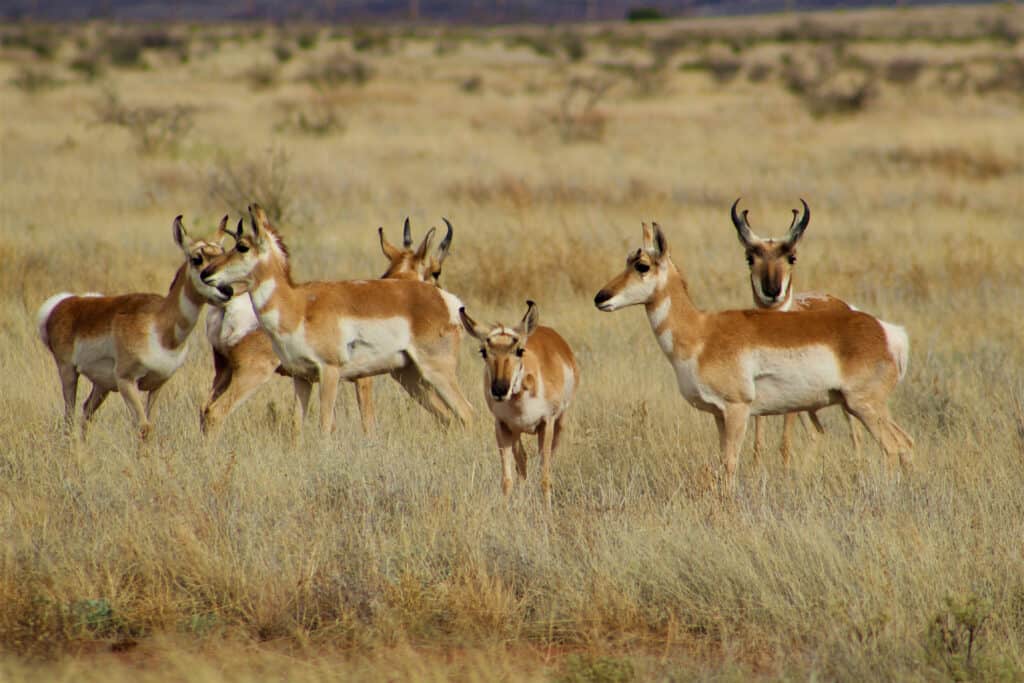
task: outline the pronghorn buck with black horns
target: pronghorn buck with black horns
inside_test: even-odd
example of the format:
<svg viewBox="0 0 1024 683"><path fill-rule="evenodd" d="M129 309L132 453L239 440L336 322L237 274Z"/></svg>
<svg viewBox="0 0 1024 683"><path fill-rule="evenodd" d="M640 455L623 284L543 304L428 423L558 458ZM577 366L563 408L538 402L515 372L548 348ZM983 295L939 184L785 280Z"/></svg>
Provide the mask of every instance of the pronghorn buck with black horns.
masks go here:
<svg viewBox="0 0 1024 683"><path fill-rule="evenodd" d="M203 281L230 298L238 286L245 289L262 329L266 331L283 370L293 378L296 395L296 433L300 430L314 383L320 382L320 426L325 433L334 429L334 406L339 381L390 373L424 407L438 415L427 388L433 388L448 409L464 424L473 410L458 388L456 373L460 330L458 312L462 302L449 293L424 282L392 279L295 283L292 279L287 249L258 204L250 207L251 232L238 234L234 248L210 264L202 273Z"/></svg>
<svg viewBox="0 0 1024 683"><path fill-rule="evenodd" d="M727 484L732 486L749 415L785 414L840 403L866 426L890 459L898 455L904 469L911 465L913 441L890 417L887 398L905 371L907 336L903 329L854 310L779 312L756 310L709 312L699 310L691 300L683 274L672 261L666 237L658 224L644 225L642 247L628 254L625 270L604 286L595 297L595 306L608 313L630 305L644 305L658 344L674 368L680 392L691 405L714 416L718 430Z"/></svg>
<svg viewBox="0 0 1024 683"><path fill-rule="evenodd" d="M143 439L150 432L153 407L160 390L186 359L186 342L208 297L227 297L201 281L200 273L214 257L222 255L222 249L215 241L195 240L189 237L179 215L173 222L173 238L186 260L176 273L166 296L147 293L134 293L115 296L59 294L48 299L38 311L38 326L41 340L52 353L59 372L65 405L65 420L69 428L73 425L79 375L85 375L92 383L92 390L84 404L82 430L111 391L120 392L132 415ZM219 226L222 231L227 221L226 215ZM149 392L144 404L141 392Z"/></svg>
<svg viewBox="0 0 1024 683"><path fill-rule="evenodd" d="M807 293L795 294L793 290L793 273L797 258L797 245L809 224L810 210L802 198L803 213L794 209L791 225L785 238L762 238L755 234L749 225L747 209L738 214L737 209L740 199L736 199L731 209L731 217L740 242L744 247L750 274L750 283L755 306L760 309L778 311L807 311L856 310L845 302L825 293ZM792 426L798 413L787 413L784 418L781 450L783 462L789 462ZM762 449L762 418L755 417L754 456L756 461ZM843 412L849 424L855 451L859 452L860 447L858 431L849 413ZM806 412L818 433L824 432L815 411L811 410ZM902 347L904 354L910 350L906 347ZM906 357L900 363L906 365Z"/></svg>
<svg viewBox="0 0 1024 683"><path fill-rule="evenodd" d="M275 374L287 375L274 351L270 338L261 328L249 297L243 291L237 292L226 304L212 301L215 306L206 316L206 333L213 349L215 375L210 395L200 414L201 425L204 432L213 433L227 417ZM435 229L429 230L417 250L413 250L410 224L407 217L403 232L403 248L396 247L385 239L382 226L378 231L382 249L389 262L384 278L416 280L438 284L443 262L450 249L453 233L451 223L446 218L447 234L436 249L430 250ZM372 378L355 379L356 397L364 433L371 434L375 425L375 413L372 401ZM438 412L447 415L447 408L435 392L429 391L427 397ZM236 239L241 234L241 222L235 233Z"/></svg>
<svg viewBox="0 0 1024 683"><path fill-rule="evenodd" d="M467 314L464 308L460 310L461 322L469 334L481 342L480 352L485 364L484 389L487 404L495 419L496 439L502 463L502 490L507 497L513 486L512 460L514 456L519 476L526 479L527 456L520 437L522 433L537 434L541 464L541 484L547 507L551 505L550 468L553 455L558 446L566 412L579 384L579 371L571 348L555 330L538 324L538 311L533 301L527 301L527 313L514 329L500 324L490 326L480 325Z"/></svg>

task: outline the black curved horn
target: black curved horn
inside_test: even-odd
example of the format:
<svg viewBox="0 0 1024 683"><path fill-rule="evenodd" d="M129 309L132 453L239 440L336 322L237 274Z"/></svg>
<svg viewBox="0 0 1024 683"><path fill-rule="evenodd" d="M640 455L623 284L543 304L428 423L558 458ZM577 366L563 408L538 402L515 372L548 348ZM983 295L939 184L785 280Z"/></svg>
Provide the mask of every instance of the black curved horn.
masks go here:
<svg viewBox="0 0 1024 683"><path fill-rule="evenodd" d="M787 238L787 242L792 246L801 238L809 223L810 217L809 207L805 201L801 198L800 200L803 206L803 215L797 223L798 210L793 210L794 219Z"/></svg>
<svg viewBox="0 0 1024 683"><path fill-rule="evenodd" d="M753 234L748 222L747 217L748 211L743 209L742 214L737 214L737 207L740 201L738 197L731 208L731 215L732 221L737 231L740 242L747 246L753 241Z"/></svg>
<svg viewBox="0 0 1024 683"><path fill-rule="evenodd" d="M413 240L411 235L410 220L407 216L404 221L403 238L403 246L407 249L411 247L413 243Z"/></svg>
<svg viewBox="0 0 1024 683"><path fill-rule="evenodd" d="M447 227L447 231L445 236L440 243L438 247L438 251L445 252L449 249L453 236L453 227L450 221L445 217L442 218Z"/></svg>

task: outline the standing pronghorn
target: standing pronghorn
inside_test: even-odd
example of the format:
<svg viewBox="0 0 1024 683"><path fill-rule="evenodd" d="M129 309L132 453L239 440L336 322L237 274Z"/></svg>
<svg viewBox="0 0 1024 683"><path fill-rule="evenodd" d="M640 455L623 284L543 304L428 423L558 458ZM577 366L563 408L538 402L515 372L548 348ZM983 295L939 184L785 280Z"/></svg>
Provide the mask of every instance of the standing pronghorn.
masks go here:
<svg viewBox="0 0 1024 683"><path fill-rule="evenodd" d="M891 418L886 399L905 372L907 337L904 329L854 310L774 312L756 310L703 312L692 303L684 277L670 257L667 241L660 227L643 225L643 247L629 254L625 270L597 293L594 304L602 311L614 311L629 305L644 304L656 339L675 370L680 392L695 408L715 415L728 485L732 485L749 415L784 414L840 403L862 421L889 457L897 455L905 468L911 463L913 441Z"/></svg>
<svg viewBox="0 0 1024 683"><path fill-rule="evenodd" d="M37 319L41 340L53 354L61 380L65 407L65 420L70 428L73 424L79 375L84 374L92 383L92 390L84 405L82 430L111 391L120 392L133 417L143 439L150 432L153 406L162 386L185 361L187 348L186 343L207 298L226 297L201 281L200 273L213 257L221 255L223 251L217 243L190 239L179 216L173 222L173 238L187 260L177 271L166 296L138 293L115 296L58 294L48 299L40 308ZM144 405L140 392L149 392ZM226 215L219 226L223 230L227 220Z"/></svg>
<svg viewBox="0 0 1024 683"><path fill-rule="evenodd" d="M751 230L747 217L747 209L737 214L738 198L731 207L731 215L739 240L744 247L750 271L750 283L755 306L760 309L779 311L805 311L852 310L852 306L841 300L828 294L816 293L794 294L792 276L797 257L796 248L809 223L810 213L806 202L801 199L803 214L793 209L793 218L786 237L780 239L759 237ZM787 413L784 417L781 448L783 463L789 462L792 426L798 413ZM762 447L762 419L759 415L754 422L754 458L758 460ZM855 451L859 452L860 445L858 431L848 412L843 412L848 422ZM814 409L806 412L818 433L823 433L823 429Z"/></svg>
<svg viewBox="0 0 1024 683"><path fill-rule="evenodd" d="M502 490L507 497L513 486L512 459L514 455L519 476L526 479L527 456L520 439L522 433L537 434L542 471L541 484L547 507L551 506L550 479L551 460L558 445L565 416L579 382L579 372L572 350L560 335L551 328L538 325L538 313L534 302L527 301L528 310L518 326L510 328L500 324L492 326L479 325L461 308L460 315L464 328L481 343L480 353L485 362L484 389L487 404L495 419L496 438L502 462Z"/></svg>
<svg viewBox="0 0 1024 683"><path fill-rule="evenodd" d="M323 432L334 430L334 405L339 381L390 373L423 406L437 415L438 411L426 389L433 388L447 407L464 423L473 410L459 390L456 377L460 330L457 312L462 305L457 298L435 286L423 282L402 280L369 280L293 283L287 249L258 205L250 206L251 234L239 230L233 250L214 260L202 273L202 280L230 297L239 284L245 288L260 325L268 336L284 371L293 378L296 397L296 433L300 430L314 382L320 382L320 422Z"/></svg>
<svg viewBox="0 0 1024 683"><path fill-rule="evenodd" d="M243 293L233 297L225 304L217 304L207 313L206 330L214 355L215 375L210 396L201 411L200 419L203 432L214 431L228 416L276 373L286 375L275 353L269 336L261 329L249 297ZM435 229L430 229L418 248L414 252L409 219L406 218L403 231L403 248L396 247L385 238L382 226L378 231L382 251L390 262L382 278L417 280L439 284L443 262L449 251L453 234L451 223L445 218L448 232L435 251L430 249ZM374 430L375 417L372 399L372 378L359 378L354 382L363 431L368 434ZM441 413L447 410L434 393L430 391L428 398Z"/></svg>

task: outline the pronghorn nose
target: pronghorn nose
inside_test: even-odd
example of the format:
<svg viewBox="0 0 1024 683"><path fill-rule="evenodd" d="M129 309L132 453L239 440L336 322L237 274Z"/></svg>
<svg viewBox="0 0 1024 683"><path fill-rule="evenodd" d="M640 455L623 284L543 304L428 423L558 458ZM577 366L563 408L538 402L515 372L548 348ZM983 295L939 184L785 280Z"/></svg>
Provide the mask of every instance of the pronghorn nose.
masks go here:
<svg viewBox="0 0 1024 683"><path fill-rule="evenodd" d="M779 284L765 280L762 283L762 289L765 295L770 298L777 298L780 293L781 289Z"/></svg>
<svg viewBox="0 0 1024 683"><path fill-rule="evenodd" d="M500 400L504 398L508 393L510 385L508 381L499 379L493 381L491 385L491 393L493 398Z"/></svg>
<svg viewBox="0 0 1024 683"><path fill-rule="evenodd" d="M596 306L599 306L607 301L612 298L612 294L606 290L602 290L598 292L594 298L594 302Z"/></svg>

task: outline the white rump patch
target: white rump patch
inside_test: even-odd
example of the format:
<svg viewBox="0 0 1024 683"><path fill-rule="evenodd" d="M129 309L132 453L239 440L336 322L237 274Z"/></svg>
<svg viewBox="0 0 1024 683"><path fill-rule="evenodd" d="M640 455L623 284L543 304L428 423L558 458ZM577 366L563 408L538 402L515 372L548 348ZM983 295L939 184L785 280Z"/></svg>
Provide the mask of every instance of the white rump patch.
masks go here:
<svg viewBox="0 0 1024 683"><path fill-rule="evenodd" d="M909 357L909 337L904 327L879 320L885 334L889 351L897 367L899 380L902 381L908 369Z"/></svg>
<svg viewBox="0 0 1024 683"><path fill-rule="evenodd" d="M38 309L36 322L40 338L44 345L49 347L49 342L46 330L48 319L54 308L62 301L76 295L66 292L62 292L49 297Z"/></svg>
<svg viewBox="0 0 1024 683"><path fill-rule="evenodd" d="M459 314L459 310L464 305L458 297L442 289L438 288L437 290L445 302L449 310L450 318L451 323L461 330L463 330Z"/></svg>

